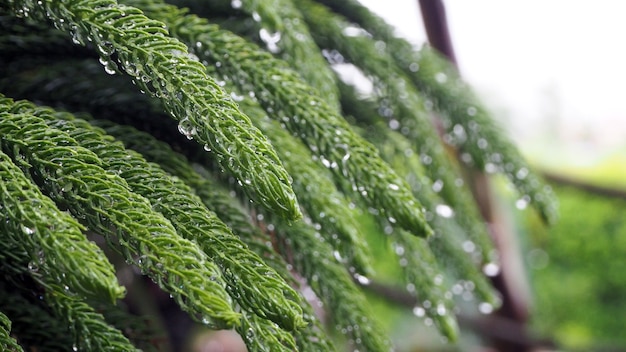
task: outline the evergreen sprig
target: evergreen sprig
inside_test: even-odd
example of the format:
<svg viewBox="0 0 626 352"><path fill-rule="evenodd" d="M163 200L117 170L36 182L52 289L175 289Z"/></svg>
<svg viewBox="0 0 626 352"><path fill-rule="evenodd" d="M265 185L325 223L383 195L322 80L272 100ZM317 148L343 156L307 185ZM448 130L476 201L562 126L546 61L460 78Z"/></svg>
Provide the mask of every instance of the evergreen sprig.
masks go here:
<svg viewBox="0 0 626 352"><path fill-rule="evenodd" d="M371 260L365 233L383 236L392 253L384 259L399 263L406 289L418 299L413 313L435 324L444 336L455 340L454 299L475 300L485 312L500 304L481 268L495 268L497 256L453 158L471 168L505 173L522 194L516 205L534 204L547 222L555 217L551 194L535 176L453 68L427 47L418 51L394 35L390 26L354 0L321 1L327 8L308 0L220 0L206 4L196 0L171 0L179 5L189 4L200 17L159 0L48 0L0 0L0 92L28 101L14 101L0 95L0 314L0 348L110 351L160 348L148 341L134 320L112 303L124 294L106 257L83 233L99 235L127 262L149 277L195 320L212 328L235 328L251 351L335 351L332 340L302 292L313 290L333 332L347 336L350 347L363 351L387 351L393 347L369 309L360 286L368 285ZM337 59L346 60L361 69L374 83L374 94L365 98L331 74ZM368 230L358 220L364 211L374 215L380 226ZM430 118L438 117L445 132L441 139ZM446 143L458 149L459 155L445 152ZM221 28L210 21L222 22L240 35Z"/></svg>
<svg viewBox="0 0 626 352"><path fill-rule="evenodd" d="M4 113L0 122L0 130L3 134L2 149L15 160L24 160L19 166L24 170L32 169L34 179L40 180L39 185L48 196L69 209L74 216L86 223L88 227L106 237L110 243L122 253L127 261L136 265L173 296L181 307L193 314L194 318L213 326L235 326L239 317L230 306L230 297L226 294L219 270L194 243L186 240L179 236L169 221L154 211L146 199L130 191L126 182L117 175L107 172L100 167L102 161L90 151L78 146L77 142L64 132L51 128L41 119L29 114L10 114Z"/></svg>
<svg viewBox="0 0 626 352"><path fill-rule="evenodd" d="M199 166L192 168L185 156L177 153L171 149L169 145L159 141L149 134L137 130L131 127L114 124L107 121L95 121L96 125L103 127L109 134L124 142L127 147L139 152L150 161L157 163L166 171L178 177L193 187L198 195L206 205L212 207L221 219L225 221L242 240L284 278L293 287L299 286L288 269L288 265L272 248L271 239L250 221L250 217L241 207L236 205L233 198L226 190L211 180L206 170L198 170ZM300 305L304 312L304 319L309 327L293 331L299 351L335 351L334 347L323 334L323 328L315 316L310 305L300 298ZM249 349L256 349L262 341L266 341L265 346L273 346L278 343L277 348L284 348L283 343L284 339L279 339L269 336L270 342L265 339L267 332L256 331L253 335L241 334ZM246 332L242 325L238 328Z"/></svg>
<svg viewBox="0 0 626 352"><path fill-rule="evenodd" d="M216 74L221 78L230 80L242 91L255 98L270 116L278 120L293 134L300 137L322 164L331 169L339 184L348 192L356 192L371 206L416 235L428 236L432 231L425 222L419 203L413 196L404 181L386 164L381 160L375 148L355 133L344 119L333 109L285 63L276 59L253 44L229 32L221 30L205 20L192 15L186 15L186 11L154 1L127 0L126 3L136 5L149 15L166 23L172 35L181 39L205 63L216 66Z"/></svg>
<svg viewBox="0 0 626 352"><path fill-rule="evenodd" d="M16 15L28 16L41 21L52 21L56 27L68 31L76 42L84 45L88 42L94 42L107 73L116 73L120 68L133 78L139 88L160 99L168 113L179 122L179 131L190 139L194 139L216 153L221 166L229 171L238 179L243 182L244 188L251 196L269 209L279 209L286 218L295 219L300 216L296 198L289 184L289 176L282 166L273 149L266 139L237 108L234 102L204 70L204 66L191 56L184 44L168 36L164 24L144 16L140 10L129 6L119 5L113 0L96 0L46 1L43 6L31 1L7 1ZM118 60L113 60L114 53Z"/></svg>
<svg viewBox="0 0 626 352"><path fill-rule="evenodd" d="M31 113L45 119L48 124L66 132L84 147L92 151L101 158L107 171L118 174L125 179L132 191L145 197L153 204L153 208L165 216L182 236L197 243L210 258L220 266L222 274L227 282L226 288L234 299L243 307L290 330L294 329L301 324L299 306L288 298L298 295L282 279L255 254L250 251L213 212L209 211L187 185L171 177L156 165L146 162L139 154L128 150L106 138L103 132L94 128L85 121L67 115L52 114L41 107ZM262 290L265 294L259 295Z"/></svg>
<svg viewBox="0 0 626 352"><path fill-rule="evenodd" d="M87 240L81 232L84 228L77 223L71 216L63 212L30 181L5 153L0 150L0 206L0 218L4 219L0 224L0 229L3 239L0 243L0 256L7 265L5 270L11 270L15 273L28 272L40 283L46 286L52 284L60 284L68 290L83 297L100 298L111 302L124 296L125 289L118 284L113 268L102 251L93 243ZM7 258L11 258L13 265L8 265Z"/></svg>
<svg viewBox="0 0 626 352"><path fill-rule="evenodd" d="M14 338L10 336L11 328L11 322L7 316L4 313L0 312L0 347L3 351L14 352L23 352L23 350Z"/></svg>
<svg viewBox="0 0 626 352"><path fill-rule="evenodd" d="M339 98L334 75L330 67L326 65L322 53L313 40L299 10L295 6L291 0L278 0L266 1L244 0L237 1L225 0L206 2L194 0L175 1L175 3L190 7L199 16L212 18L217 14L223 14L227 16L233 16L239 11L244 12L253 26L255 37L260 44L277 57L289 63L320 95L323 100L333 107L338 107Z"/></svg>
<svg viewBox="0 0 626 352"><path fill-rule="evenodd" d="M557 204L552 190L541 181L520 155L518 151L506 138L503 132L493 120L487 110L469 86L462 80L454 67L431 48L427 46L418 51L406 40L395 35L393 27L356 0L318 0L359 25L377 40L382 40L385 44L385 52L392 56L397 65L420 91L434 103L446 132L445 140L461 150L460 160L471 166L491 173L498 172L504 174L518 190L520 195L520 204L534 206L546 223L553 223L557 217Z"/></svg>

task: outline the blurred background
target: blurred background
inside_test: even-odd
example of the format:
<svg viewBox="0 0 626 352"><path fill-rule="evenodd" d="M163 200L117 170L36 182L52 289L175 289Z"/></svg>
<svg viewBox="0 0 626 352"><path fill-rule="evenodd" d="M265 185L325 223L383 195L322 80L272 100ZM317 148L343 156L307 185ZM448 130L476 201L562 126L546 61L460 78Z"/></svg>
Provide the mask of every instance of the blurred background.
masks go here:
<svg viewBox="0 0 626 352"><path fill-rule="evenodd" d="M626 336L623 319L626 315L626 121L626 105L623 98L626 79L626 45L623 39L626 34L626 3L608 0L588 1L545 0L510 1L484 0L445 0L444 4L451 38L461 74L474 88L530 162L549 179L560 200L560 221L553 228L545 228L532 212L515 208L515 198L503 183L493 179L494 206L497 210L500 224L505 228L508 270L503 273L508 281L508 287L522 312L500 319L496 316L461 316L463 336L458 346L443 344L433 328L424 326L420 320L372 297L401 351L468 351L511 350L496 344L499 339L514 341L521 350L626 351ZM398 33L419 46L428 40L418 0L360 0L397 28ZM383 263L377 270L386 270Z"/></svg>

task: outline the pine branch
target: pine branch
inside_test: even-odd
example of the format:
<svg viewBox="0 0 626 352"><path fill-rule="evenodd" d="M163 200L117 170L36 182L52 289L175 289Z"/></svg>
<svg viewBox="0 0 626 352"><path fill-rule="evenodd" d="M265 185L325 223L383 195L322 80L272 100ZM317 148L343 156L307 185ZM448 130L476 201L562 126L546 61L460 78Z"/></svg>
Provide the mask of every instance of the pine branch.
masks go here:
<svg viewBox="0 0 626 352"><path fill-rule="evenodd" d="M314 29L312 33L320 46L338 51L348 60L363 70L372 77L375 85L379 87L380 104L372 109L372 104L366 104L348 95L354 96L345 85L340 83L342 95L342 106L358 120L364 119L369 123L373 120L381 120L381 118L368 118L363 116L378 114L387 120L389 128L398 131L410 141L409 148L416 151L424 167L412 170L412 174L425 173L433 183L432 190L437 193L460 214L459 221L469 229L468 233L478 245L485 260L490 260L489 256L494 249L485 227L479 217L468 190L457 182L458 177L455 173L455 167L450 161L424 106L424 100L412 86L410 81L396 68L392 58L366 35L352 35L348 29L354 29L354 25L323 7L307 0L297 0L308 23ZM421 188L418 192L429 192Z"/></svg>
<svg viewBox="0 0 626 352"><path fill-rule="evenodd" d="M387 339L383 330L378 324L376 318L369 313L364 295L356 286L343 266L334 258L332 249L314 229L301 222L288 225L275 218L268 227L270 230L275 229L275 233L283 246L281 249L283 256L290 258L295 269L305 277L309 285L324 304L326 310L332 317L331 327L333 324L341 334L350 336L350 341L358 350L371 351L389 351L392 345Z"/></svg>
<svg viewBox="0 0 626 352"><path fill-rule="evenodd" d="M120 331L107 324L103 316L97 313L87 304L71 296L66 294L58 288L50 291L45 298L57 316L63 318L75 340L74 350L94 351L135 351L137 350Z"/></svg>
<svg viewBox="0 0 626 352"><path fill-rule="evenodd" d="M406 155L405 150L410 150L410 142L397 132L387 131L387 137L382 139L374 137L368 138L379 146L382 155L400 174L404 175L424 206L428 209L427 218L431 227L435 229L435 235L428 238L428 244L441 266L447 270L455 280L471 282L471 294L481 303L488 303L494 308L500 306L500 301L484 274L479 268L498 267L493 261L495 255L489 242L486 250L477 246L485 243L486 239L480 242L468 240L464 227L458 225L455 221L458 211L454 211L439 199L436 193L430 191L434 186L428 178L419 176L415 171L421 168L420 161L416 153ZM401 234L397 239L400 245L411 249L415 244L407 243L407 237ZM487 254L487 262L480 261L483 257L482 253ZM451 287L452 292L460 292L457 288ZM412 266L407 266L406 270L416 270ZM437 297L437 293L430 293L429 297ZM431 274L429 279L434 281L435 277ZM379 134L382 129L377 129L375 133ZM408 272L409 276L418 275ZM437 310L431 310L432 315Z"/></svg>
<svg viewBox="0 0 626 352"><path fill-rule="evenodd" d="M443 211L445 220L458 223L460 227L464 229L464 242L466 246L476 248L471 251L472 257L477 264L488 264L496 260L496 252L491 238L487 232L485 224L481 218L468 190L463 185L463 179L459 177L454 180L456 193L452 198L446 197L453 203L446 203L441 199L444 193L435 191L440 188L440 184L427 176L427 170L435 167L433 163L425 164L421 155L413 149L414 143L399 132L386 128L377 112L376 104L371 100L358 98L354 88L340 81L341 101L345 113L357 117L354 121L364 129L366 138L380 150L383 157L399 174L403 176L412 189L415 195L425 207L427 212L427 219L432 219Z"/></svg>
<svg viewBox="0 0 626 352"><path fill-rule="evenodd" d="M223 0L206 2L195 0L176 1L178 6L189 6L199 16L212 20L216 14L223 15L243 14L252 20L255 41L275 56L287 62L296 71L316 90L323 101L334 108L338 108L339 104L338 99L339 95L335 83L335 76L325 61L320 50L312 39L308 29L301 15L291 0L278 0L266 1L244 0L235 1Z"/></svg>
<svg viewBox="0 0 626 352"><path fill-rule="evenodd" d="M197 243L208 256L219 265L227 283L226 287L232 297L243 307L290 330L297 328L301 323L301 312L298 305L289 298L298 295L284 281L255 254L250 251L213 212L209 211L185 184L171 177L154 164L149 164L137 153L125 150L120 144L114 144L112 138L106 138L103 131L95 129L84 120L76 119L67 114L55 114L49 110L40 108L33 110L33 106L25 109L36 116L43 118L50 126L65 131L82 146L94 152L104 162L105 170L118 174L125 179L133 191L145 197L153 204L153 209L161 213L172 222L178 233L184 237Z"/></svg>
<svg viewBox="0 0 626 352"><path fill-rule="evenodd" d="M365 239L359 231L361 229L347 199L336 188L332 181L332 174L321 165L315 161L316 157L311 155L307 148L297 139L281 128L278 122L270 119L259 106L245 96L240 102L241 109L247 113L255 124L270 138L286 168L293 178L293 187L299 198L301 205L313 221L321 226L320 232L325 238L341 256L343 261L355 271L366 274L370 272L370 252ZM345 161L351 157L348 153Z"/></svg>
<svg viewBox="0 0 626 352"><path fill-rule="evenodd" d="M392 27L356 0L344 0L338 1L318 0L360 25L376 39L385 41L387 51L419 90L425 94L435 105L447 133L446 141L455 146L461 150L460 160L469 165L491 173L498 172L504 174L518 190L521 196L520 201L535 207L543 219L549 224L557 219L557 207L554 194L529 167L513 144L508 140L469 86L459 76L457 70L426 45L419 53L406 40L396 37Z"/></svg>
<svg viewBox="0 0 626 352"><path fill-rule="evenodd" d="M280 328L277 324L253 314L247 314L243 311L242 316L242 324L235 329L243 339L249 351L270 352L278 352L283 351L285 352L297 350L296 344L292 334Z"/></svg>
<svg viewBox="0 0 626 352"><path fill-rule="evenodd" d="M219 217L225 221L241 239L269 265L294 287L299 286L287 268L287 264L273 251L269 237L251 224L249 215L240 207L234 204L234 199L229 195L228 191L198 172L200 165L193 170L184 156L175 152L166 144L157 140L151 135L138 131L132 127L118 125L105 121L95 121L96 125L103 127L108 133L123 141L126 146L139 152L150 161L157 163L166 171L176 176L194 188L196 192L205 204L215 210ZM334 351L335 349L325 335L322 327L316 318L309 304L299 297L300 305L304 313L304 319L309 326L295 331L296 342L299 351ZM246 335L242 335L249 347L261 342L256 340L248 341ZM203 174L209 174L204 169ZM271 346L268 342L267 346Z"/></svg>
<svg viewBox="0 0 626 352"><path fill-rule="evenodd" d="M94 311L90 306L64 287L56 284L49 284L45 287L39 287L28 277L8 273L0 283L0 292L7 290L7 285L11 286L10 291L15 293L24 292L38 292L38 299L44 303L60 323L52 325L53 331L57 332L61 329L67 329L71 340L72 350L91 351L137 351L128 340L120 331L108 325L102 316ZM46 314L39 318L43 321L47 320ZM63 337L55 336L51 338L59 338L60 341L64 341ZM17 302L23 304L24 300L18 298ZM46 346L52 345L46 342Z"/></svg>
<svg viewBox="0 0 626 352"><path fill-rule="evenodd" d="M41 21L52 21L54 25L70 33L77 43L93 42L97 48L106 72L116 73L120 69L111 56L115 54L122 69L135 79L136 84L143 90L160 99L170 115L179 122L179 131L215 152L220 165L231 172L236 178L244 183L244 188L249 195L269 210L276 212L293 220L300 217L296 199L289 184L289 176L282 167L273 149L264 137L237 108L236 104L226 94L215 81L207 76L203 65L189 54L185 45L167 36L167 31L162 23L145 17L140 10L132 7L119 5L113 0L48 0L43 6L27 1L11 1L7 4L16 15L26 15Z"/></svg>
<svg viewBox="0 0 626 352"><path fill-rule="evenodd" d="M31 115L19 114L3 114L0 127L4 137L1 141L3 150L11 155L13 160L24 160L18 165L24 169L32 168L33 179L43 180L40 185L49 197L68 209L77 218L87 224L90 229L105 236L111 245L118 249L129 263L135 264L165 290L170 293L179 305L196 319L212 326L224 327L236 325L239 317L230 307L230 299L224 290L219 271L206 257L195 244L180 237L170 223L158 213L154 212L146 199L131 192L125 182L118 176L107 172L101 168L102 162L92 152L77 146L76 141L61 131L50 128L40 119Z"/></svg>
<svg viewBox="0 0 626 352"><path fill-rule="evenodd" d="M66 351L71 349L73 344L72 338L69 334L68 327L65 323L53 316L49 309L43 302L44 296L36 294L30 293L31 300L27 299L28 294L23 295L16 291L16 283L6 283L0 280L0 311L5 313L11 318L12 324L12 333L18 338L20 343L29 351ZM8 275L4 275L3 280L7 279Z"/></svg>
<svg viewBox="0 0 626 352"><path fill-rule="evenodd" d="M11 338L11 322L7 316L4 313L0 312L0 347L3 351L12 352L23 352L22 348L12 336Z"/></svg>
<svg viewBox="0 0 626 352"><path fill-rule="evenodd" d="M274 59L267 53L229 32L219 30L202 19L188 15L174 7L155 2L147 4L139 0L127 0L127 3L137 5L150 16L166 23L172 34L187 43L197 56L209 64L220 63L216 74L235 83L241 91L255 97L270 116L279 120L293 134L299 136L319 160L333 171L334 176L344 185L347 178L350 184L367 203L376 208L416 235L427 236L432 232L425 222L418 202L412 195L404 181L395 174L393 170L380 159L375 149L351 130L346 121L330 107L284 63ZM350 156L349 162L343 162L349 152Z"/></svg>
<svg viewBox="0 0 626 352"><path fill-rule="evenodd" d="M101 304L96 304L92 303L97 312L103 315L107 323L123 332L132 343L144 352L155 351L165 351L168 344L164 342L166 337L163 331L158 330L153 316L139 316L129 313L126 309L119 305Z"/></svg>
<svg viewBox="0 0 626 352"><path fill-rule="evenodd" d="M0 151L0 215L5 221L0 222L0 257L4 263L9 256L21 268L15 268L14 272L29 272L37 281L45 286L56 284L64 286L67 290L84 297L98 298L110 301L123 297L125 289L119 285L113 268L102 251L93 243L87 240L81 232L84 228L67 214L59 210L53 202L39 191L5 153ZM5 269L12 270L13 264Z"/></svg>

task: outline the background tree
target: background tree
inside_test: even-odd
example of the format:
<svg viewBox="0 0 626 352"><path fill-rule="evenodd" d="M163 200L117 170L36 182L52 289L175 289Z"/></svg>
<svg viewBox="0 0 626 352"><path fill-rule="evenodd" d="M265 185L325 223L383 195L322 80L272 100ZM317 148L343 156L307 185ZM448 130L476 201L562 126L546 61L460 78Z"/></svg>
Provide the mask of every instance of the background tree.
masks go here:
<svg viewBox="0 0 626 352"><path fill-rule="evenodd" d="M2 341L10 349L95 350L167 349L166 345L136 315L153 313L159 296L135 276L140 274L149 278L195 321L214 329L236 329L251 351L320 351L337 349L331 335L345 336L348 346L365 351L390 350L391 344L369 309L359 285L367 286L375 275L365 233L378 233L402 269L406 291L417 298L416 315L437 326L445 338L456 339L455 300L469 300L486 313L500 304L484 274L497 272L497 256L459 170L459 163L491 173L503 173L519 191L520 201L534 206L547 223L556 217L551 191L535 176L452 67L426 46L418 50L392 35L392 28L355 1L340 1L331 9L310 0L184 2L170 5L157 0L52 0L48 1L4 0L0 2L0 134L0 234ZM338 63L356 65L373 83L374 91L364 94L334 75ZM326 318L322 324L301 292L310 288ZM458 160L446 150L447 146L458 149ZM120 303L128 290L128 310ZM196 16L176 5L189 6Z"/></svg>

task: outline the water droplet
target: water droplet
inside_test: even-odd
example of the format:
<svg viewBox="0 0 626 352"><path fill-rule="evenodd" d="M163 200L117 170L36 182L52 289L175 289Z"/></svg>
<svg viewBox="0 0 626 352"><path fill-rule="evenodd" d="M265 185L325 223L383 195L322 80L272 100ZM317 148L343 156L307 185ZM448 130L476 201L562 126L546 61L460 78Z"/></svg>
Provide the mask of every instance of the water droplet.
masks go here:
<svg viewBox="0 0 626 352"><path fill-rule="evenodd" d="M486 275L492 277L497 275L500 271L500 267L495 263L488 263L483 266L483 271L485 274Z"/></svg>
<svg viewBox="0 0 626 352"><path fill-rule="evenodd" d="M472 241L466 240L468 241L464 241L462 245L464 251L468 253L471 253L475 251L476 247L476 246Z"/></svg>
<svg viewBox="0 0 626 352"><path fill-rule="evenodd" d="M417 72L419 69L419 64L415 62L414 62L409 65L409 70L412 72Z"/></svg>
<svg viewBox="0 0 626 352"><path fill-rule="evenodd" d="M357 36L371 37L371 36L368 32L361 28L353 26L348 26L344 28L343 28L342 32L344 36L351 37L359 37Z"/></svg>
<svg viewBox="0 0 626 352"><path fill-rule="evenodd" d="M337 252L336 250L332 252L334 253L333 254L336 260L340 262L344 261L343 260L342 256L341 255L338 250Z"/></svg>
<svg viewBox="0 0 626 352"><path fill-rule="evenodd" d="M493 312L493 307L490 303L484 302L483 302L479 304L478 309L482 314L489 314Z"/></svg>
<svg viewBox="0 0 626 352"><path fill-rule="evenodd" d="M446 74L442 72L439 72L435 74L435 80L439 83L441 84L446 82L448 78Z"/></svg>
<svg viewBox="0 0 626 352"><path fill-rule="evenodd" d="M252 17L254 21L259 22L261 21L261 17L258 12L254 11L252 13Z"/></svg>
<svg viewBox="0 0 626 352"><path fill-rule="evenodd" d="M369 285L371 282L371 280L363 275L355 274L354 276L357 281L362 285Z"/></svg>
<svg viewBox="0 0 626 352"><path fill-rule="evenodd" d="M529 174L529 170L527 168L523 167L521 168L520 168L516 174L516 177L521 180L527 178L525 177Z"/></svg>
<svg viewBox="0 0 626 352"><path fill-rule="evenodd" d="M452 208L449 206L444 204L440 204L436 206L436 213L440 216L446 218L451 218L453 215L454 217L454 212Z"/></svg>
<svg viewBox="0 0 626 352"><path fill-rule="evenodd" d="M441 191L444 185L444 182L441 180L437 180L433 183L432 188L432 190L437 193Z"/></svg>
<svg viewBox="0 0 626 352"><path fill-rule="evenodd" d="M237 93L233 92L230 93L231 97L233 100L238 102L243 101L244 97L243 95L238 95Z"/></svg>
<svg viewBox="0 0 626 352"><path fill-rule="evenodd" d="M484 149L488 147L488 141L486 139L482 138L481 138L477 141L477 145L480 149Z"/></svg>
<svg viewBox="0 0 626 352"><path fill-rule="evenodd" d="M391 184L388 185L388 188L392 190L397 191L401 188L396 184L391 183Z"/></svg>
<svg viewBox="0 0 626 352"><path fill-rule="evenodd" d="M520 210L524 210L528 205L530 202L530 198L528 195L524 195L524 196L517 200L515 203L516 208Z"/></svg>
<svg viewBox="0 0 626 352"><path fill-rule="evenodd" d="M30 235L34 233L35 231L35 229L22 225L21 228L24 233L28 235Z"/></svg>
<svg viewBox="0 0 626 352"><path fill-rule="evenodd" d="M488 173L492 174L497 172L498 170L497 166L495 164L491 163L487 163L486 165L485 163L485 171Z"/></svg>
<svg viewBox="0 0 626 352"><path fill-rule="evenodd" d="M32 261L28 263L28 267L29 271L34 272L38 272L39 268L39 266L33 261Z"/></svg>
<svg viewBox="0 0 626 352"><path fill-rule="evenodd" d="M443 303L439 303L437 306L436 311L438 315L443 316L447 314L447 310L444 304Z"/></svg>
<svg viewBox="0 0 626 352"><path fill-rule="evenodd" d="M196 133L197 131L195 127L189 119L189 118L186 117L180 121L178 127L179 132L187 137L187 139L193 139L193 137Z"/></svg>
<svg viewBox="0 0 626 352"><path fill-rule="evenodd" d="M391 119L389 122L389 127L393 130L398 130L396 129L400 128L400 123L399 121L395 119Z"/></svg>
<svg viewBox="0 0 626 352"><path fill-rule="evenodd" d="M243 5L242 0L232 0L231 3L231 7L234 9L240 9L242 6Z"/></svg>
<svg viewBox="0 0 626 352"><path fill-rule="evenodd" d="M417 306L415 306L412 311L415 316L420 317L424 317L426 312L424 308Z"/></svg>
<svg viewBox="0 0 626 352"><path fill-rule="evenodd" d="M405 252L405 248L403 246L397 245L395 247L395 251L396 255L403 256Z"/></svg>
<svg viewBox="0 0 626 352"><path fill-rule="evenodd" d="M280 51L280 47L276 44L281 40L282 34L279 32L270 33L267 29L263 28L261 28L259 32L260 39L265 43L268 50L273 53L277 53Z"/></svg>
<svg viewBox="0 0 626 352"><path fill-rule="evenodd" d="M470 116L475 116L477 112L477 109L475 107L471 106L467 108L467 114Z"/></svg>

